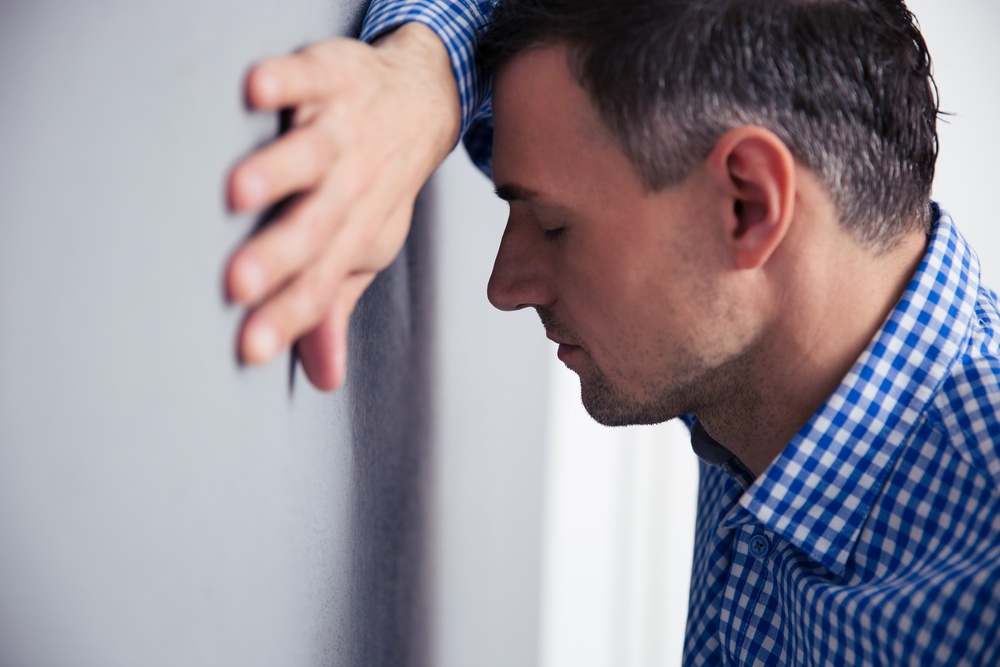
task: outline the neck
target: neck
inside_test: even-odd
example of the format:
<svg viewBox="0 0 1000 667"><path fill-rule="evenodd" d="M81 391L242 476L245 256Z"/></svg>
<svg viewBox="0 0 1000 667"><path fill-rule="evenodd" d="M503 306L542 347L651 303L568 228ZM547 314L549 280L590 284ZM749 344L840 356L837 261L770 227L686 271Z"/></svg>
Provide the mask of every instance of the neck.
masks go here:
<svg viewBox="0 0 1000 667"><path fill-rule="evenodd" d="M785 254L765 280L774 303L772 320L749 352L726 371L728 384L737 390L720 393L726 398L698 415L707 432L741 459L755 476L759 476L836 389L895 307L926 251L927 240L922 233L907 235L890 251L877 255L858 245L837 228L835 237L818 244L816 238Z"/></svg>

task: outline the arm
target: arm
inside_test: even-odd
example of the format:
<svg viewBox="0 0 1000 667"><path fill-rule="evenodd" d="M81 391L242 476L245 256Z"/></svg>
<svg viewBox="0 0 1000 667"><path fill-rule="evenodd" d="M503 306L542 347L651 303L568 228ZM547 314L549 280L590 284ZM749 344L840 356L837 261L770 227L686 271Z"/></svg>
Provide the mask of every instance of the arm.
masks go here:
<svg viewBox="0 0 1000 667"><path fill-rule="evenodd" d="M410 13L407 24L394 30L387 7L396 7L396 17L416 9L396 2L375 2L366 19L366 36L382 35L371 46L348 38L320 42L294 55L265 61L253 67L247 79L246 94L252 108L264 111L294 108L293 127L289 132L239 163L230 174L227 193L234 211L260 211L291 194L299 195L281 217L238 249L231 258L225 276L227 292L234 301L249 308L238 342L240 355L249 363L265 363L298 339L300 355L308 377L319 389L336 389L345 375L347 327L354 305L377 273L396 257L408 233L414 200L423 184L453 146L480 102L471 60L476 25L465 32L440 27L453 43L448 49L427 20ZM446 10L432 3L431 18ZM486 23L477 5L472 17Z"/></svg>

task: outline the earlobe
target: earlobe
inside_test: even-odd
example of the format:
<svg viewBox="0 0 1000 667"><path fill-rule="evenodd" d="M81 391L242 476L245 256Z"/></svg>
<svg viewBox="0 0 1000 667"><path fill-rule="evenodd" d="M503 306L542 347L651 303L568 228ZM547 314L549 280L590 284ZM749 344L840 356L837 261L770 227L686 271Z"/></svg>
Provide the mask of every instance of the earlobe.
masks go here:
<svg viewBox="0 0 1000 667"><path fill-rule="evenodd" d="M723 211L724 231L735 266L740 269L753 269L762 267L784 240L793 219L796 187L796 165L790 150L777 136L764 128L747 126L733 129L720 138L708 159L707 167L710 176L723 193Z"/></svg>

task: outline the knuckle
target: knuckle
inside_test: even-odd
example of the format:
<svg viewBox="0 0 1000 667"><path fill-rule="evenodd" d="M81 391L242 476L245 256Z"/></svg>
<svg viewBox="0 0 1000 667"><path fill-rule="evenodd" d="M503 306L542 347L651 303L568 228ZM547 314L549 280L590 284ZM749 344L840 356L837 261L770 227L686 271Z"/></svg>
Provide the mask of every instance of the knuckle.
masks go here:
<svg viewBox="0 0 1000 667"><path fill-rule="evenodd" d="M326 51L325 44L321 42L307 45L302 49L297 54L300 61L308 67L326 62Z"/></svg>
<svg viewBox="0 0 1000 667"><path fill-rule="evenodd" d="M265 240L266 246L262 245L260 255L265 258L270 272L274 277L275 281L283 282L300 270L307 258L302 249L305 244L298 240L299 232L293 228L288 227L286 222L274 227L272 232Z"/></svg>
<svg viewBox="0 0 1000 667"><path fill-rule="evenodd" d="M362 173L360 169L350 167L347 164L338 177L338 188L344 200L348 202L356 202L361 199L366 189L367 183L367 179Z"/></svg>
<svg viewBox="0 0 1000 667"><path fill-rule="evenodd" d="M327 242L330 230L330 217L312 206L309 210L304 210L296 221L296 225L299 239L300 251L303 255L311 255L323 249Z"/></svg>
<svg viewBox="0 0 1000 667"><path fill-rule="evenodd" d="M327 139L323 133L309 133L303 135L301 139L302 146L301 148L303 163L311 176L318 177L324 173L332 158L332 152Z"/></svg>
<svg viewBox="0 0 1000 667"><path fill-rule="evenodd" d="M378 243L380 236L379 230L376 229L376 225L369 221L362 221L356 223L360 228L358 231L358 239L361 246L366 252L366 254L370 255L377 251Z"/></svg>
<svg viewBox="0 0 1000 667"><path fill-rule="evenodd" d="M310 271L301 277L297 290L298 294L296 311L296 320L304 327L312 326L322 318L329 308L331 299L321 273L317 271Z"/></svg>
<svg viewBox="0 0 1000 667"><path fill-rule="evenodd" d="M321 48L315 45L306 48L297 55L297 60L299 67L299 75L305 81L310 83L310 88L319 89L328 89L330 84L328 73L331 64Z"/></svg>

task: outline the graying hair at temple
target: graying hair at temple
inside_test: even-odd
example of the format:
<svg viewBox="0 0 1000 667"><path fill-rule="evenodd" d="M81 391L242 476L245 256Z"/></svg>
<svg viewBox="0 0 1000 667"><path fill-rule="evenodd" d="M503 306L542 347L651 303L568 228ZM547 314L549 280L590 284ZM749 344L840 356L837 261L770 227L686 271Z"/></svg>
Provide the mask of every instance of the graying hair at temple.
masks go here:
<svg viewBox="0 0 1000 667"><path fill-rule="evenodd" d="M892 0L501 0L491 25L482 38L477 56L483 69L494 70L525 50L562 41L571 45L571 68L650 191L680 182L703 159L726 131L741 125L758 125L775 133L827 188L844 224L858 240L878 250L888 249L903 231L930 226L929 199L937 152L937 98L927 47L913 17L902 1Z"/></svg>

